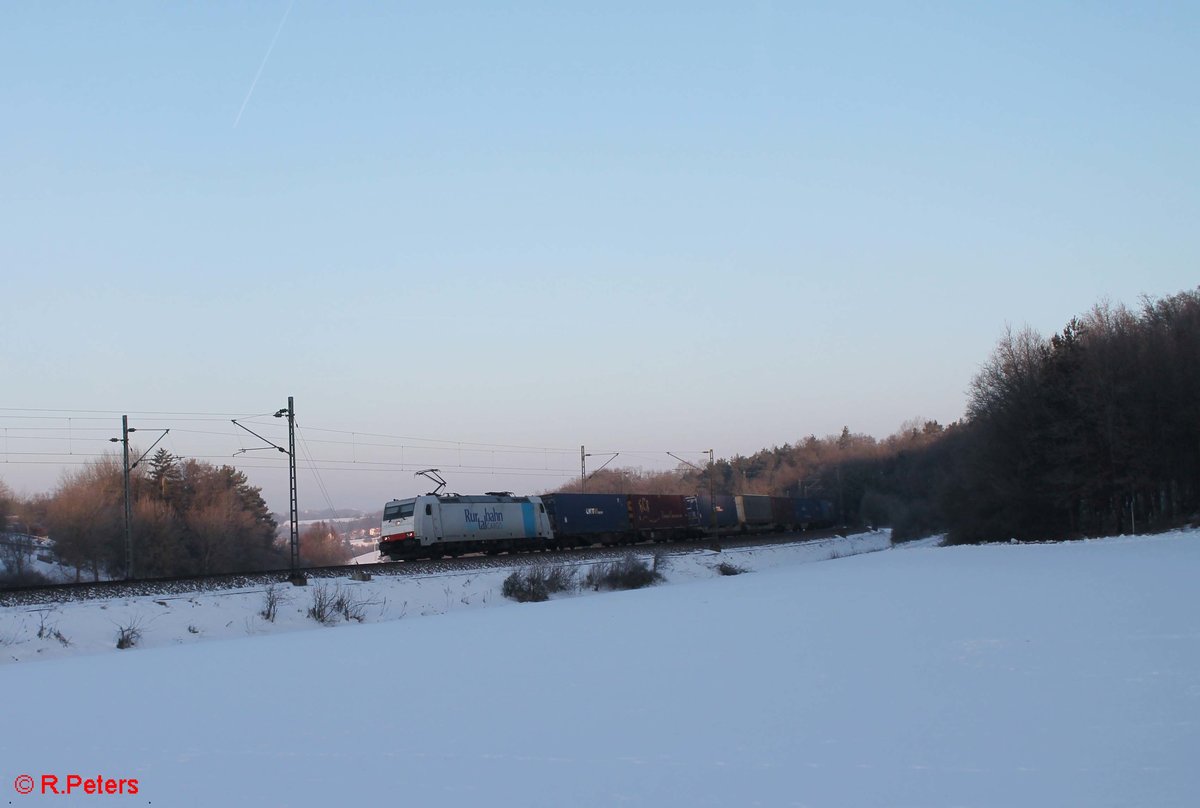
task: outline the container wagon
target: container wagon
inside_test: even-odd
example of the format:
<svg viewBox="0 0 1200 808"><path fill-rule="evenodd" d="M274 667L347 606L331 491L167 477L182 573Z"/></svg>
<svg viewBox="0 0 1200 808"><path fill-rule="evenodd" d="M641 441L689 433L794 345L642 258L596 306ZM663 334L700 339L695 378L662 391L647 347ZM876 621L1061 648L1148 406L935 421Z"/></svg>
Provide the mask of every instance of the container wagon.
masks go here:
<svg viewBox="0 0 1200 808"><path fill-rule="evenodd" d="M730 495L717 495L712 500L707 496L696 496L700 519L699 524L700 528L706 531L712 531L714 524L714 499L715 501L715 525L718 530L736 530L739 525L739 516L735 497Z"/></svg>
<svg viewBox="0 0 1200 808"><path fill-rule="evenodd" d="M775 515L772 498L768 496L752 495L740 495L735 498L739 523L749 531L760 531L774 529L778 524Z"/></svg>
<svg viewBox="0 0 1200 808"><path fill-rule="evenodd" d="M597 542L613 544L626 540L631 534L630 520L627 496L618 494L557 493L544 495L540 498L545 507L553 534L553 541L556 546L571 547L586 546Z"/></svg>
<svg viewBox="0 0 1200 808"><path fill-rule="evenodd" d="M631 540L646 540L663 541L687 537L693 530L695 508L690 509L693 514L690 518L685 496L680 495L631 494L626 497L631 531Z"/></svg>

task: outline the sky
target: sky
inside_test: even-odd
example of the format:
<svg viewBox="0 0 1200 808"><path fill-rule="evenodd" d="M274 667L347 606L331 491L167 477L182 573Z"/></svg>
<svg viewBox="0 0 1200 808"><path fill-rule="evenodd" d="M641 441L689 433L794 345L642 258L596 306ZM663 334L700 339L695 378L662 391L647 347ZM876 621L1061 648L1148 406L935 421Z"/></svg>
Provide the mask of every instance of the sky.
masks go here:
<svg viewBox="0 0 1200 808"><path fill-rule="evenodd" d="M970 381L1008 325L1052 333L1102 300L1131 305L1198 285L1200 10L1194 4L1010 3L993 8L961 3L330 3L311 0L153 4L44 1L0 8L0 261L5 336L0 344L0 479L21 494L47 490L119 432L121 413L175 454L241 465L275 510L287 510L286 458L238 432L228 419L273 413L296 397L301 508L370 507L429 489L412 471L436 465L458 491L543 491L579 472L579 448L648 470L675 466L667 451L703 463L706 448L726 457L842 429L885 437L913 418L960 419ZM282 418L247 421L283 446Z"/></svg>

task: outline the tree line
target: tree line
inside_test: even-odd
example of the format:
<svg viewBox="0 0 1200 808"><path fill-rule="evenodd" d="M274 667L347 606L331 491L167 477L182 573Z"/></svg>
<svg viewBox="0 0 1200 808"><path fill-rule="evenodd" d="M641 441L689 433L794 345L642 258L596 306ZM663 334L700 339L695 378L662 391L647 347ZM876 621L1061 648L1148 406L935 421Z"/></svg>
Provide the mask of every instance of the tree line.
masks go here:
<svg viewBox="0 0 1200 808"><path fill-rule="evenodd" d="M1047 339L1029 329L1006 332L971 383L965 416L949 426L917 418L883 441L844 428L841 434L799 441L716 462L712 470L683 467L666 474L607 468L587 481L586 491L707 494L711 473L717 493L816 496L831 500L842 525L890 524L899 539L945 532L952 543L1066 538L1160 529L1196 520L1200 511L1200 289L1158 299L1145 299L1138 310L1101 303ZM560 490L580 491L578 480Z"/></svg>
<svg viewBox="0 0 1200 808"><path fill-rule="evenodd" d="M1063 536L1102 535L1175 525L1192 519L1200 508L1200 293L1199 289L1158 300L1145 299L1137 312L1122 306L1099 305L1046 340L1028 329L1006 334L972 384L967 411L967 431L956 477L938 492L953 541L970 542L1000 538L1041 539Z"/></svg>
<svg viewBox="0 0 1200 808"><path fill-rule="evenodd" d="M161 448L144 467L136 467L131 474L131 532L134 576L141 578L278 569L288 566L288 551L278 535L278 525L257 488L250 485L244 473L231 466L178 458ZM51 536L59 563L75 568L77 578L125 577L127 573L123 469L120 458L108 454L79 469L65 473L53 493L21 503L0 489L0 517L14 511L31 530ZM302 560L307 565L342 563L349 558L349 548L331 525L322 522L308 527L301 536Z"/></svg>

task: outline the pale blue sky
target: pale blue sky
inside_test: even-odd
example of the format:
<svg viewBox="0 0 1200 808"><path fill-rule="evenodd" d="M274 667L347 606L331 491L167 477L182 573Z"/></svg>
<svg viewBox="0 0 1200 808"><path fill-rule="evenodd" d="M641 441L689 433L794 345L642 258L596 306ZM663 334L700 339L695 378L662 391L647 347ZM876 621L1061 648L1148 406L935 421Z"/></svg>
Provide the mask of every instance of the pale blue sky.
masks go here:
<svg viewBox="0 0 1200 808"><path fill-rule="evenodd" d="M629 452L619 462L661 468L665 452L712 448L725 456L842 428L885 436L911 417L960 418L969 381L1008 322L1052 332L1102 298L1129 304L1198 284L1200 5L1087 3L437 3L43 3L0 8L0 261L4 267L0 477L21 492L51 488L63 467L46 429L112 428L122 412L263 413L294 396L309 440L350 432L567 449L539 455L541 470L577 471L578 445ZM422 489L391 448L368 448L311 443L333 504L366 508ZM180 432L189 422L145 415L141 423L173 426L166 445L180 454L226 459L233 439ZM562 474L467 473L448 472L455 490L546 488ZM524 453L459 460L458 450L408 451L405 465L525 467ZM246 469L276 509L287 507L279 462L256 452ZM325 506L314 476L301 473L301 507ZM53 420L25 419L35 407L59 410Z"/></svg>

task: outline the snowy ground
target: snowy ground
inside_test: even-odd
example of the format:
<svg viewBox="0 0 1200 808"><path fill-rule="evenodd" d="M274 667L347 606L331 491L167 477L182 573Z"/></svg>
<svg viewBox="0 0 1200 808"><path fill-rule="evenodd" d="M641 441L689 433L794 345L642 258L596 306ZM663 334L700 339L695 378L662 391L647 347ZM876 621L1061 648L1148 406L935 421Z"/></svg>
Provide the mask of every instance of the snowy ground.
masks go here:
<svg viewBox="0 0 1200 808"><path fill-rule="evenodd" d="M746 560L753 574L718 578L699 563L679 562L670 586L487 609L458 590L483 592L484 581L442 592L449 614L306 631L284 625L273 636L189 642L152 623L144 647L122 652L65 648L76 657L0 666L6 700L0 746L0 785L15 805L45 803L46 795L18 796L9 784L25 773L138 778L139 795L108 798L122 804L186 805L642 806L1191 806L1199 803L1200 623L1195 594L1200 535L1181 534L1063 544L951 548L909 547L806 565L763 551ZM246 609L194 604L196 616L226 609L244 622ZM340 695L349 684L363 689L355 699ZM185 606L154 606L171 615Z"/></svg>
<svg viewBox="0 0 1200 808"><path fill-rule="evenodd" d="M0 533L0 541L7 542L14 542L19 541L28 544L32 551L27 557L25 569L42 575L49 581L54 583L69 582L75 580L76 572L73 568L66 567L55 563L41 560L38 556L43 555L49 557L52 551L46 539L24 534L6 534ZM8 571L4 559L0 558L0 575Z"/></svg>
<svg viewBox="0 0 1200 808"><path fill-rule="evenodd" d="M316 590L344 594L357 606L362 622L375 623L485 607L518 605L500 596L501 585L509 570L489 569L400 576L378 575L370 583L341 579L313 579L308 587L297 588L284 584L273 587L280 601L273 621L262 617L267 597L266 587L178 595L131 597L43 606L0 608L0 664L91 653L117 653L116 640L121 629L137 629L139 648L201 643L208 640L322 629L308 614ZM888 531L795 544L731 549L719 554L707 550L687 551L668 556L666 573L672 582L712 578L718 574L714 568L723 561L751 570L827 560L834 557L881 550L891 546ZM635 550L635 554L652 562L652 544ZM538 555L515 557L513 565L537 563ZM576 565L581 579L591 563Z"/></svg>

